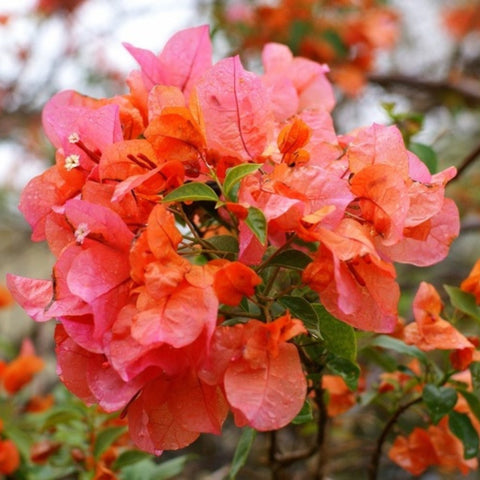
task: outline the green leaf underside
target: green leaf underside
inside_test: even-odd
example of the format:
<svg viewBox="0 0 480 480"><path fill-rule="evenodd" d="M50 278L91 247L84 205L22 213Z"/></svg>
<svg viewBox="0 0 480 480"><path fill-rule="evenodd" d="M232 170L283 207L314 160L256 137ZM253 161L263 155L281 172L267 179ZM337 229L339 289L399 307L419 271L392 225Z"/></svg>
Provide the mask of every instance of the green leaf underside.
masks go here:
<svg viewBox="0 0 480 480"><path fill-rule="evenodd" d="M219 197L211 187L203 183L197 182L190 182L192 183L187 183L179 187L168 194L164 197L163 202L174 202L197 201L212 201L216 202L219 201Z"/></svg>

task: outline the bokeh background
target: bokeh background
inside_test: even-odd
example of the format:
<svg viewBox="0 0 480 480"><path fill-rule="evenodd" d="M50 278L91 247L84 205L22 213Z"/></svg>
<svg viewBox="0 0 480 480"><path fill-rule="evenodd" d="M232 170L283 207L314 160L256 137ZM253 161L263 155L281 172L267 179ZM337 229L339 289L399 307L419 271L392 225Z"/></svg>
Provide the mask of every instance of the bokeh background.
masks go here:
<svg viewBox="0 0 480 480"><path fill-rule="evenodd" d="M215 58L219 59L228 54L240 53L244 64L253 70L260 69L259 53L265 40L287 42L293 51L332 65L330 75L336 86L337 107L333 114L339 134L372 123L399 123L407 139L440 169L452 164L459 167L460 175L448 188L448 195L456 200L462 216L462 232L445 263L427 269L399 268L399 278L404 290L401 313L408 317L411 295L423 278L440 287L444 284L458 285L480 256L480 72L480 2L447 0L336 1L143 0L0 0L0 284L4 284L6 272L39 278L49 278L52 261L44 244L31 244L29 228L17 210L20 191L29 180L51 164L54 152L41 130L41 109L45 102L59 90L73 89L95 97L104 97L127 92L125 77L136 65L121 42L159 52L169 37L180 29L207 23L211 25ZM32 337L38 353L49 360L43 385L50 385L55 379L51 324L35 325L17 306L0 310L0 353L14 351L25 337ZM195 478L223 478L226 463L239 435L227 429L221 443L205 438L194 447L204 460L195 464ZM352 472L361 460L352 455L347 465L331 464L334 471ZM266 478L259 466L246 472L244 478ZM348 3L359 9L356 17L342 11ZM398 471L388 478L409 478ZM345 448L354 448L353 439L346 439ZM188 469L182 478L194 478ZM260 437L257 450L263 451Z"/></svg>

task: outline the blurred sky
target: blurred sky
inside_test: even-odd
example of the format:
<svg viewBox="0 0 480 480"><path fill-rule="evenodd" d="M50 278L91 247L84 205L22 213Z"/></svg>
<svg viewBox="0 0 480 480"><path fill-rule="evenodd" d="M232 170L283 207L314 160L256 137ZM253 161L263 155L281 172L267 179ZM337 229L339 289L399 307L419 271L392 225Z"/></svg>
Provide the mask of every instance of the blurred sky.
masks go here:
<svg viewBox="0 0 480 480"><path fill-rule="evenodd" d="M206 19L201 17L195 8L195 0L88 0L76 10L69 20L51 18L41 23L24 13L31 12L36 0L0 0L0 15L12 15L13 20L3 27L0 37L0 81L22 82L18 90L20 98L42 80L42 75L48 75L45 68L50 62L58 62L58 54L64 47L65 41L82 41L79 56L72 61L63 62L53 80L53 90L74 89L83 93L101 97L103 92L95 90L95 85L82 83L79 69L85 64L118 70L122 77L138 66L130 55L123 47L122 41L158 52L172 35L180 29L205 23ZM14 142L0 142L0 185L21 189L29 179L43 171L45 167L44 159L25 158L26 151ZM26 67L19 74L14 55L8 54L29 43L35 37L34 51ZM48 100L48 96L35 98L40 107ZM71 40L66 39L65 25L70 28ZM20 155L23 161L18 162Z"/></svg>

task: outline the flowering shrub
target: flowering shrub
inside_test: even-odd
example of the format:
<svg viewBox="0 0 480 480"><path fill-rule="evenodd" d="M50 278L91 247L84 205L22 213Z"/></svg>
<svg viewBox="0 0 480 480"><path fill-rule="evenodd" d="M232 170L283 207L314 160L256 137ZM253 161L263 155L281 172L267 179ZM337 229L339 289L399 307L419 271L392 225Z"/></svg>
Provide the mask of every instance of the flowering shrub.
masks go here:
<svg viewBox="0 0 480 480"><path fill-rule="evenodd" d="M295 54L329 65L336 86L349 95L358 95L365 86L367 74L373 71L378 51L390 49L396 44L400 29L398 13L386 1L358 0L281 0L274 2L243 0L233 2L219 0L210 8L216 31L221 31L234 49L242 54L249 54L261 50L266 43L274 41L288 45Z"/></svg>
<svg viewBox="0 0 480 480"><path fill-rule="evenodd" d="M50 281L8 275L8 285L17 302L38 322L56 318L55 341L59 376L68 389L87 403L126 417L131 438L140 449L155 454L186 447L204 433L219 434L230 411L236 425L248 432L277 430L293 422L310 421L315 415L320 432L327 419L350 409L365 381L358 364L355 329L364 332L371 349L389 349L415 358L421 364L398 377L392 364L378 395L412 396L406 404L399 404L392 421L388 422L371 463L374 479L384 438L401 412L423 401L436 424L448 413L452 435L465 445L474 430L468 412L453 410L455 402L445 403L441 394L448 388L450 401L459 390L471 407L468 387L445 387L453 373L432 377L432 364L425 351L452 350L454 369L464 370L478 360L476 345L440 316L442 304L433 287L423 282L414 301L415 322L404 327L398 316L399 291L394 262L428 266L443 260L460 229L456 204L444 196L446 183L456 174L453 167L434 174L406 147L399 128L374 124L343 135L336 134L330 113L336 101L322 65L294 55L284 46L270 42L263 50L263 75L246 71L237 56L212 64L208 27L200 26L174 34L160 54L125 45L141 67L128 76L129 94L98 100L70 91L58 93L43 110L43 128L56 149L55 164L28 184L21 195L20 209L31 226L33 241L46 241L56 258ZM389 456L406 469L413 439L400 437ZM449 428L443 422L432 428L439 436ZM324 441L320 434L311 456ZM467 456L477 451L471 444Z"/></svg>

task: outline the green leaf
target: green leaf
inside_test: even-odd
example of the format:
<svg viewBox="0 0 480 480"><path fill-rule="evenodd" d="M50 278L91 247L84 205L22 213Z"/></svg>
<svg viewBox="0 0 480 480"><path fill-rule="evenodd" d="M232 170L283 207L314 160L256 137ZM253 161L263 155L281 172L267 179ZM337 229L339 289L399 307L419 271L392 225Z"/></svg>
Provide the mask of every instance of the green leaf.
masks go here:
<svg viewBox="0 0 480 480"><path fill-rule="evenodd" d="M471 371L472 383L474 393L480 396L480 362L472 362L469 367L470 373Z"/></svg>
<svg viewBox="0 0 480 480"><path fill-rule="evenodd" d="M282 252L277 255L275 255L269 263L269 265L285 267L286 268L303 271L306 267L312 260L310 256L303 252L295 249L290 249Z"/></svg>
<svg viewBox="0 0 480 480"><path fill-rule="evenodd" d="M335 318L327 311L323 305L315 303L311 304L317 315L319 324L320 332L325 342L325 345L328 351L335 355L346 359L355 362L357 354L357 346L355 332L351 326Z"/></svg>
<svg viewBox="0 0 480 480"><path fill-rule="evenodd" d="M127 466L121 471L120 476L121 480L165 480L173 478L181 474L185 467L185 464L190 460L196 457L195 455L187 454L168 460L162 462L158 464L152 461L151 457L140 461L132 465Z"/></svg>
<svg viewBox="0 0 480 480"><path fill-rule="evenodd" d="M239 247L238 240L231 235L219 235L208 238L208 244L212 245L218 251L216 254L223 258L226 258L230 260L235 260L235 254L238 253Z"/></svg>
<svg viewBox="0 0 480 480"><path fill-rule="evenodd" d="M348 359L329 354L327 360L327 366L333 373L341 376L347 385L350 390L355 391L358 386L358 380L360 376L360 369L358 365Z"/></svg>
<svg viewBox="0 0 480 480"><path fill-rule="evenodd" d="M298 19L293 18L290 23L289 32L289 39L288 44L292 52L296 55L299 53L299 48L301 44L312 28L310 23L304 20Z"/></svg>
<svg viewBox="0 0 480 480"><path fill-rule="evenodd" d="M449 425L450 429L455 436L460 439L464 447L464 458L467 459L473 458L477 456L479 449L479 437L477 432L473 426L471 421L467 414L456 412L458 411L451 411L449 415Z"/></svg>
<svg viewBox="0 0 480 480"><path fill-rule="evenodd" d="M54 427L59 424L66 424L75 420L81 420L84 418L84 414L78 409L72 406L71 408L65 407L55 407L48 411L47 415L42 426L43 429L47 429L51 427Z"/></svg>
<svg viewBox="0 0 480 480"><path fill-rule="evenodd" d="M246 426L243 430L235 451L234 455L230 469L228 479L233 480L237 477L236 476L241 469L245 464L247 460L256 436L256 430Z"/></svg>
<svg viewBox="0 0 480 480"><path fill-rule="evenodd" d="M19 428L10 424L5 426L4 433L6 437L13 441L21 454L25 458L30 458L30 447L33 442L30 436L25 432Z"/></svg>
<svg viewBox="0 0 480 480"><path fill-rule="evenodd" d="M267 222L265 217L262 211L255 207L249 207L247 217L245 221L247 225L257 238L262 245L265 245L267 240Z"/></svg>
<svg viewBox="0 0 480 480"><path fill-rule="evenodd" d="M241 164L230 168L226 170L226 174L225 179L223 185L223 193L227 198L231 198L230 194L233 188L241 179L250 174L258 170L262 165L260 164L247 163L245 164Z"/></svg>
<svg viewBox="0 0 480 480"><path fill-rule="evenodd" d="M362 349L362 354L368 361L376 364L383 370L388 372L392 372L396 371L398 367L398 363L395 359L388 355L383 351L378 350L377 348L373 348L369 346L369 347Z"/></svg>
<svg viewBox="0 0 480 480"><path fill-rule="evenodd" d="M446 415L451 412L457 401L458 394L455 389L448 387L441 387L431 384L426 384L423 389L423 393L422 397L431 417L433 423L436 424Z"/></svg>
<svg viewBox="0 0 480 480"><path fill-rule="evenodd" d="M197 201L212 201L216 202L220 199L213 189L204 183L196 182L190 182L192 183L187 183L179 187L165 196L162 202L174 202Z"/></svg>
<svg viewBox="0 0 480 480"><path fill-rule="evenodd" d="M93 451L94 458L97 459L113 444L113 442L125 432L126 432L126 427L121 426L119 427L110 427L103 430L98 434L95 440Z"/></svg>
<svg viewBox="0 0 480 480"><path fill-rule="evenodd" d="M329 43L333 48L338 56L341 58L345 57L348 53L348 48L344 42L342 38L336 30L332 29L328 29L323 31L321 35L323 39Z"/></svg>
<svg viewBox="0 0 480 480"><path fill-rule="evenodd" d="M279 303L284 307L289 310L292 315L302 321L309 332L318 339L323 339L319 327L319 320L316 311L309 302L302 297L294 296L284 296L279 299Z"/></svg>
<svg viewBox="0 0 480 480"><path fill-rule="evenodd" d="M309 400L307 399L304 403L303 407L300 411L292 421L291 423L297 425L308 423L312 421L313 419L313 413L312 406Z"/></svg>
<svg viewBox="0 0 480 480"><path fill-rule="evenodd" d="M150 454L139 450L129 450L122 452L114 462L113 465L113 470L120 470L127 466L132 465L144 460L152 457Z"/></svg>
<svg viewBox="0 0 480 480"><path fill-rule="evenodd" d="M478 396L470 392L463 389L458 389L457 391L464 397L468 404L471 411L480 422L480 400Z"/></svg>
<svg viewBox="0 0 480 480"><path fill-rule="evenodd" d="M478 321L480 321L480 307L476 303L475 298L472 294L462 291L460 288L452 286L444 285L444 287L448 295L453 306L459 310L471 316Z"/></svg>
<svg viewBox="0 0 480 480"><path fill-rule="evenodd" d="M390 337L386 335L380 335L371 340L370 345L373 346L381 347L386 349L393 350L399 353L415 357L424 364L428 364L428 359L424 352L419 350L416 346L408 345L401 341L393 337Z"/></svg>
<svg viewBox="0 0 480 480"><path fill-rule="evenodd" d="M422 161L428 168L431 174L437 173L438 169L438 161L436 152L428 145L422 143L410 142L409 149L422 160Z"/></svg>

